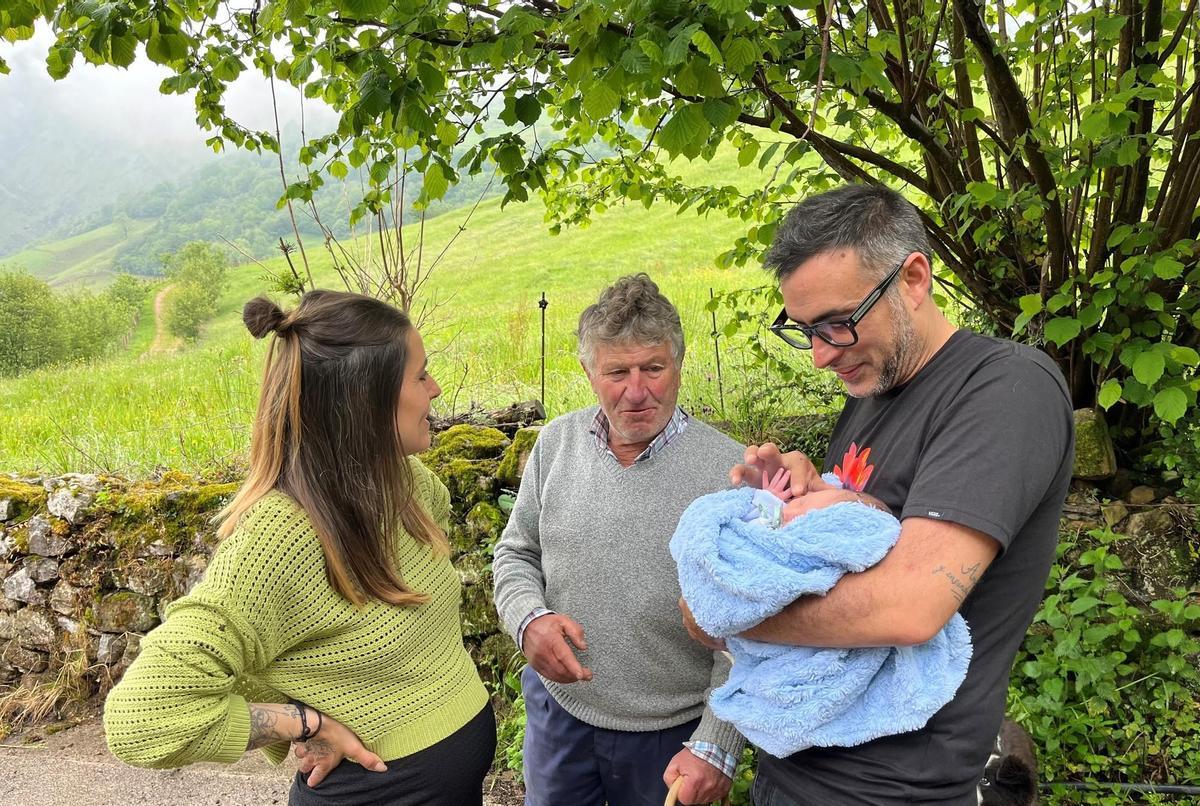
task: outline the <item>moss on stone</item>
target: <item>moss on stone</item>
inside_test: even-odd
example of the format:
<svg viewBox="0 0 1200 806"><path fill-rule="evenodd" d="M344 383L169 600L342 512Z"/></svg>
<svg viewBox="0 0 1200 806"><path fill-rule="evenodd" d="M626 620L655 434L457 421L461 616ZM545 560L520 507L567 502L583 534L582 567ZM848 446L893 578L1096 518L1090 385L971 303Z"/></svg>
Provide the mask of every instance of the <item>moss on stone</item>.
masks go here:
<svg viewBox="0 0 1200 806"><path fill-rule="evenodd" d="M479 460L498 459L504 452L510 443L508 437L502 432L495 428L461 424L452 427L435 436L433 447L419 457L430 467L434 469L459 459Z"/></svg>
<svg viewBox="0 0 1200 806"><path fill-rule="evenodd" d="M119 591L104 596L95 611L95 622L101 630L108 632L146 632L159 622L153 599L143 595L127 591Z"/></svg>
<svg viewBox="0 0 1200 806"><path fill-rule="evenodd" d="M505 487L514 489L519 486L525 463L540 433L541 426L533 426L519 429L514 436L511 444L505 451L497 470L497 477L500 484Z"/></svg>
<svg viewBox="0 0 1200 806"><path fill-rule="evenodd" d="M9 499L12 511L9 516L8 523L16 523L27 519L34 514L45 509L48 495L42 486L0 476L0 501Z"/></svg>
<svg viewBox="0 0 1200 806"><path fill-rule="evenodd" d="M1081 409L1074 412L1076 436L1073 477L1085 479L1102 479L1111 477L1117 471L1114 447L1104 418L1100 412L1094 409Z"/></svg>
<svg viewBox="0 0 1200 806"><path fill-rule="evenodd" d="M479 552L464 553L453 562L463 585L468 586L481 585L490 586L491 582L490 563L490 558Z"/></svg>
<svg viewBox="0 0 1200 806"><path fill-rule="evenodd" d="M507 518L503 512L491 502L481 501L474 506L468 513L465 519L465 523L469 535L478 547L490 552L499 538L507 522Z"/></svg>
<svg viewBox="0 0 1200 806"><path fill-rule="evenodd" d="M499 631L499 620L493 600L491 585L464 585L460 609L462 620L463 635L467 637L488 636Z"/></svg>
<svg viewBox="0 0 1200 806"><path fill-rule="evenodd" d="M451 547L451 556L456 559L462 555L472 552L475 548L475 542L464 525L458 522L451 521L447 536Z"/></svg>
<svg viewBox="0 0 1200 806"><path fill-rule="evenodd" d="M238 483L207 484L188 475L172 471L164 474L160 481L139 481L120 491L112 491L98 510L109 516L104 527L109 542L121 549L139 552L157 542L174 551L189 545L197 534L210 534L216 531L212 519L237 491Z"/></svg>
<svg viewBox="0 0 1200 806"><path fill-rule="evenodd" d="M453 510L457 512L467 511L476 504L482 501L495 501L497 484L495 476L498 463L496 459L475 460L456 458L447 462L439 468L439 475L450 491Z"/></svg>
<svg viewBox="0 0 1200 806"><path fill-rule="evenodd" d="M506 633L499 632L488 636L477 644L471 646L470 652L478 670L486 683L490 684L493 689L499 688L507 673L516 671L520 664L521 656L514 642Z"/></svg>

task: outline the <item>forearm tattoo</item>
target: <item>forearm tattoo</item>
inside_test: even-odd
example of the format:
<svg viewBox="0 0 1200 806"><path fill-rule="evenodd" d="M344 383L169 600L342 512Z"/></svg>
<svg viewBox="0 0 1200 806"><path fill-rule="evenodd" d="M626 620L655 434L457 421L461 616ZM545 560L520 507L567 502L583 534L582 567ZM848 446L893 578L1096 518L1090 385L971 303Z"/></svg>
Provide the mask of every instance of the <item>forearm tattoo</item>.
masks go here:
<svg viewBox="0 0 1200 806"><path fill-rule="evenodd" d="M247 749L251 750L280 741L290 741L292 736L286 725L281 725L279 720L291 717L299 718L299 709L291 705L273 705L251 704L249 708L250 714L250 736Z"/></svg>
<svg viewBox="0 0 1200 806"><path fill-rule="evenodd" d="M940 565L931 573L943 576L947 579L951 587L951 591L959 605L963 603L979 579L980 562L969 566L960 566L960 571L956 573L944 565Z"/></svg>

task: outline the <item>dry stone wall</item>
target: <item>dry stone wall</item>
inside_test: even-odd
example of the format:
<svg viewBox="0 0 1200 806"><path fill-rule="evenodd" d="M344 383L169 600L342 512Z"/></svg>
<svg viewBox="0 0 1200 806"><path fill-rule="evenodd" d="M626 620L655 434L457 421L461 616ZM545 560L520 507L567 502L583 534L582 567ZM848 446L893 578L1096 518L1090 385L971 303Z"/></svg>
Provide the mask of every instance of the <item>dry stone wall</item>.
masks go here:
<svg viewBox="0 0 1200 806"><path fill-rule="evenodd" d="M137 655L142 637L161 621L167 604L188 591L200 579L217 543L213 518L238 489L237 481L213 482L170 471L148 481L80 474L41 478L0 476L0 692L52 684L65 664L85 670L86 687L94 693L117 679ZM422 457L451 489L454 518L450 532L455 564L463 580L464 635L485 679L497 680L516 659L516 647L500 629L491 597L491 552L507 519L505 489L515 485L538 428L515 429L512 437L492 427L456 425L435 436L434 448Z"/></svg>

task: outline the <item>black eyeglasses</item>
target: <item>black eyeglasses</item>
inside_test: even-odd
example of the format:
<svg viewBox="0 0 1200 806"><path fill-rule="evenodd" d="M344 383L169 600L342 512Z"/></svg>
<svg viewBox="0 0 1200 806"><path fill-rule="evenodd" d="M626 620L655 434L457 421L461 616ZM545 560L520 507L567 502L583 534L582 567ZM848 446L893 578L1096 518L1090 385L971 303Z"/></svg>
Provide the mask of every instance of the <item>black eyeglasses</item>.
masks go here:
<svg viewBox="0 0 1200 806"><path fill-rule="evenodd" d="M847 318L824 321L811 326L789 322L786 309L781 310L774 323L769 326L770 330L791 346L798 349L811 349L814 336L834 347L850 347L858 342L856 326L882 297L888 288L894 281L910 257L910 253L870 292Z"/></svg>

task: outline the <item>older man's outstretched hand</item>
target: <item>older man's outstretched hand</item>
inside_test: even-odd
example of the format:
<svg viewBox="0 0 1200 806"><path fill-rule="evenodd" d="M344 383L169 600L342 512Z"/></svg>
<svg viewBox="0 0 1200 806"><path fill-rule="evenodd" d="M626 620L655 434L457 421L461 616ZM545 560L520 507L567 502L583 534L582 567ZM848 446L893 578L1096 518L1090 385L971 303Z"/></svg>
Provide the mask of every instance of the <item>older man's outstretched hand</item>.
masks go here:
<svg viewBox="0 0 1200 806"><path fill-rule="evenodd" d="M760 488L765 478L770 483L782 470L790 474L790 492L792 497L801 496L811 491L829 489L830 485L822 479L819 472L805 454L798 451L782 453L774 442L761 445L750 445L746 448L743 464L735 465L730 472L730 481L733 486L744 484Z"/></svg>
<svg viewBox="0 0 1200 806"><path fill-rule="evenodd" d="M552 612L534 619L526 626L522 643L523 651L531 666L542 676L559 683L566 684L592 680L592 671L580 663L573 649L586 650L587 646L582 626L570 617Z"/></svg>

